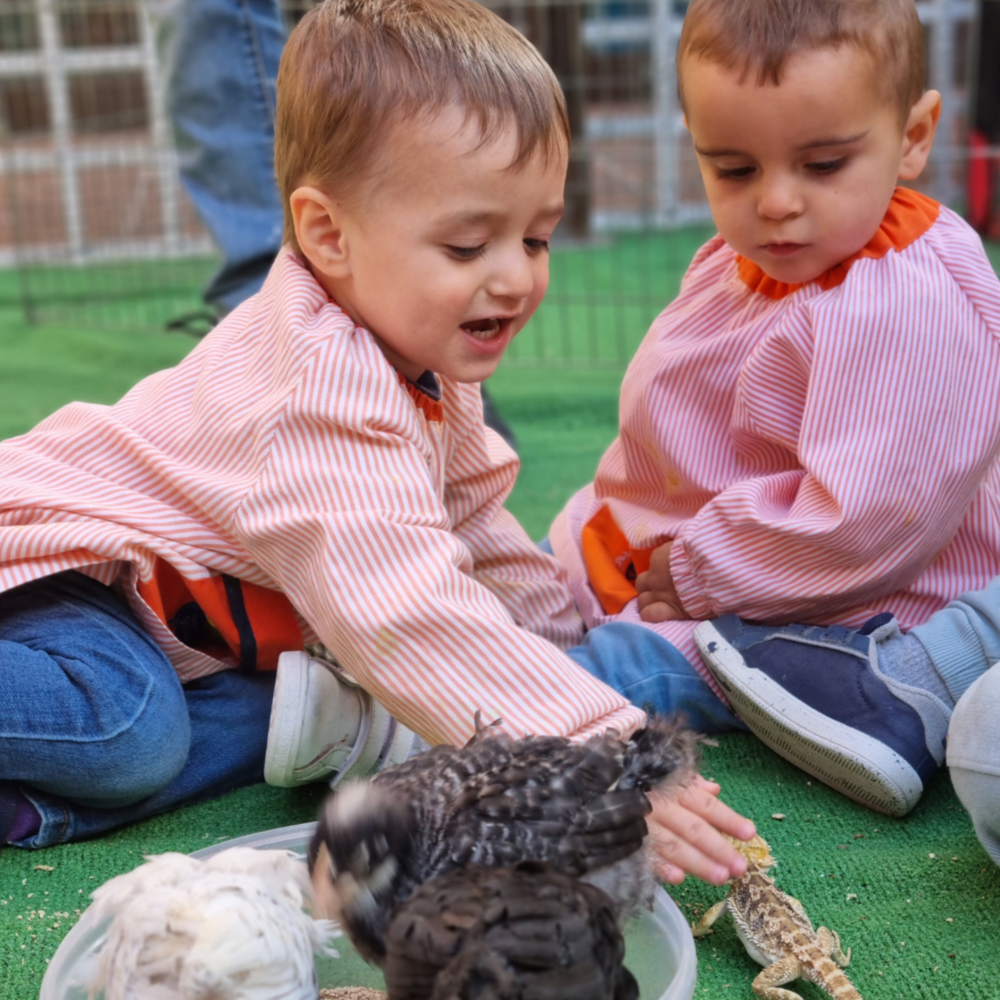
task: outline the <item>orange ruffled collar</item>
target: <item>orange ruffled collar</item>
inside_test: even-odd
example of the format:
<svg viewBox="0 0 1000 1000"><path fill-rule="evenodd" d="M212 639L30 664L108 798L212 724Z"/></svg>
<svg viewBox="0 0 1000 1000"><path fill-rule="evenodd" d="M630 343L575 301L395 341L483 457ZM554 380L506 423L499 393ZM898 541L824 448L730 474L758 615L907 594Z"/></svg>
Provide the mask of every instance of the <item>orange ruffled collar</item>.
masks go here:
<svg viewBox="0 0 1000 1000"><path fill-rule="evenodd" d="M435 398L427 389L431 386L419 384L431 373L426 373L416 383L409 380L401 373L397 371L397 375L400 383L420 410L425 414L426 419L430 422L443 422L444 418L443 411L443 406L439 398ZM433 375L429 375L435 386L437 386L436 380Z"/></svg>
<svg viewBox="0 0 1000 1000"><path fill-rule="evenodd" d="M873 238L858 252L807 283L789 283L777 281L769 276L755 263L740 255L736 257L739 277L752 290L772 299L782 299L808 284L818 283L824 291L838 286L845 280L848 271L855 261L864 258L883 258L890 250L901 251L925 234L939 217L940 204L926 196L908 189L897 187L884 218Z"/></svg>

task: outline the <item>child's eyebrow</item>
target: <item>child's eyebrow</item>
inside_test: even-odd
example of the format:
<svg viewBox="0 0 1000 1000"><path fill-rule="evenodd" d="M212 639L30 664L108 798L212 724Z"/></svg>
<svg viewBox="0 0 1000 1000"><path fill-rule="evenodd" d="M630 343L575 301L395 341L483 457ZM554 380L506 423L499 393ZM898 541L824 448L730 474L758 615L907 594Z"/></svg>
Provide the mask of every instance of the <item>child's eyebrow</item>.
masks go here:
<svg viewBox="0 0 1000 1000"><path fill-rule="evenodd" d="M499 211L466 211L460 210L442 217L438 221L443 225L473 225L492 222L502 217L503 213Z"/></svg>
<svg viewBox="0 0 1000 1000"><path fill-rule="evenodd" d="M829 137L809 142L798 147L800 151L816 148L833 146L848 145L859 141L867 136L870 130L866 130L850 137Z"/></svg>
<svg viewBox="0 0 1000 1000"><path fill-rule="evenodd" d="M826 137L803 144L796 148L800 151L804 151L816 148L830 147L848 145L858 142L867 136L870 130L866 130L858 134L846 137ZM705 149L695 144L695 149L698 154L710 158L728 156L739 156L748 155L742 151L734 149Z"/></svg>
<svg viewBox="0 0 1000 1000"><path fill-rule="evenodd" d="M506 214L503 210L464 211L460 210L438 219L440 226L459 226L466 225L470 226L502 220ZM564 202L561 200L544 206L539 213L539 217L548 217L561 215L564 209Z"/></svg>

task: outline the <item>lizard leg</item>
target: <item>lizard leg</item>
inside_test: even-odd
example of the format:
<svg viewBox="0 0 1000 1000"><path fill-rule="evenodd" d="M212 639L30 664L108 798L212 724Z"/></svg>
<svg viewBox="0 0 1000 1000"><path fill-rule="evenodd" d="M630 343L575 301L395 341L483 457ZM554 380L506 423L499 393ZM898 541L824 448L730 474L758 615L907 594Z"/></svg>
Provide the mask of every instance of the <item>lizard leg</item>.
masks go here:
<svg viewBox="0 0 1000 1000"><path fill-rule="evenodd" d="M828 955L842 968L846 968L850 964L851 951L850 947L845 954L842 949L838 932L825 927L820 927L817 931L817 938L820 946L824 953Z"/></svg>
<svg viewBox="0 0 1000 1000"><path fill-rule="evenodd" d="M801 966L798 960L792 954L769 966L759 973L752 983L752 987L756 995L764 1000L802 1000L801 996L793 991L780 988L783 984L789 983L801 975Z"/></svg>
<svg viewBox="0 0 1000 1000"><path fill-rule="evenodd" d="M727 910L728 897L711 906L697 923L692 923L692 933L695 938L706 936L712 932L712 926L723 914Z"/></svg>

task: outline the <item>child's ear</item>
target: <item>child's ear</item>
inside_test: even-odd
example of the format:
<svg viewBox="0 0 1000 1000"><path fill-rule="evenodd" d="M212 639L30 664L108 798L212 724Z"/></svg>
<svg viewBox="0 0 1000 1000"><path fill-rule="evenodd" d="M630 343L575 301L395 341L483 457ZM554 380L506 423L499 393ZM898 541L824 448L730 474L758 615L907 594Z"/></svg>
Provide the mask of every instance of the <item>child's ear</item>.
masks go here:
<svg viewBox="0 0 1000 1000"><path fill-rule="evenodd" d="M902 145L902 156L899 173L899 178L903 180L912 180L919 176L925 166L931 150L941 110L941 96L936 90L927 90L912 108L905 124Z"/></svg>
<svg viewBox="0 0 1000 1000"><path fill-rule="evenodd" d="M303 255L308 259L314 271L332 278L345 278L349 272L347 243L343 229L343 212L340 204L319 189L308 186L302 186L293 191L289 200L297 241Z"/></svg>

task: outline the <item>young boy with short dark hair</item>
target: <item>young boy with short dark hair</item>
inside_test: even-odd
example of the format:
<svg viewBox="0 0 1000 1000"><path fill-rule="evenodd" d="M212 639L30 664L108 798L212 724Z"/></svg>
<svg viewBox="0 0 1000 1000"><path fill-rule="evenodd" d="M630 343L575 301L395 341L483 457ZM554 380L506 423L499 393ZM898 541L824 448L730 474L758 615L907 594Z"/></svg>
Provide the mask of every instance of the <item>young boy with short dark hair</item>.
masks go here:
<svg viewBox="0 0 1000 1000"><path fill-rule="evenodd" d="M890 607L905 628L918 623L965 590L983 586L1000 573L1000 393L1000 285L975 234L954 212L897 183L916 179L929 159L941 98L925 87L923 31L913 0L693 0L686 15L677 60L683 108L719 234L696 255L676 299L654 322L622 382L619 436L603 457L594 482L571 499L549 534L555 554L567 568L577 605L596 636L610 625L646 635L648 656L597 674L635 702L664 713L678 706L678 691L698 714L737 726L719 696L724 689L702 664L694 639L697 622L730 613L757 620L859 623ZM927 773L943 756L941 714L925 730L912 712L905 753L893 748L910 780L900 794L911 806ZM828 707L850 693L819 669L799 675Z"/></svg>

